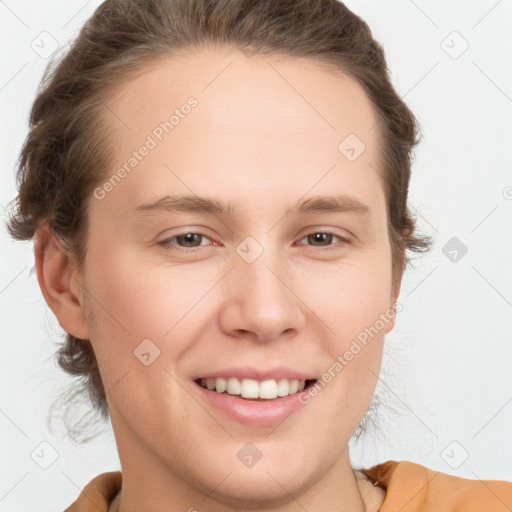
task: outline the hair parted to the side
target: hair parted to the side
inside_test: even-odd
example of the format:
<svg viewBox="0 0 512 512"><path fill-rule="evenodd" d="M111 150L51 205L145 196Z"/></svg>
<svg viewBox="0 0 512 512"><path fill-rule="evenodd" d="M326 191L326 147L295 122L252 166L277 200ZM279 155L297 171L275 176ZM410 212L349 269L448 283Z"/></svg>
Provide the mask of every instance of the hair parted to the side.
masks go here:
<svg viewBox="0 0 512 512"><path fill-rule="evenodd" d="M59 62L51 62L46 70L30 114L30 129L20 154L17 169L18 196L11 202L7 228L12 237L18 240L32 240L37 229L46 223L75 259L79 271L83 271L87 244L87 209L94 188L108 176L113 144L100 119L106 108L106 99L121 82L165 57L202 47L217 46L243 50L245 54L278 54L322 62L356 79L366 92L380 120L376 127L382 142L382 159L378 171L383 180L388 210L388 226L393 262L392 273L394 286L398 290L403 270L411 260L408 256L402 257L404 249L418 253L428 251L432 242L431 237L415 235L416 222L407 205L412 150L419 141L419 126L414 116L392 86L383 49L373 37L367 24L338 0L108 0L101 4L83 27L67 53ZM67 373L80 378L79 390L88 395L95 411L108 419L108 409L104 389L91 343L68 334L57 353L57 362ZM76 418L74 427L68 425L73 414L64 416L71 439L88 439ZM77 393L64 400L69 406Z"/></svg>

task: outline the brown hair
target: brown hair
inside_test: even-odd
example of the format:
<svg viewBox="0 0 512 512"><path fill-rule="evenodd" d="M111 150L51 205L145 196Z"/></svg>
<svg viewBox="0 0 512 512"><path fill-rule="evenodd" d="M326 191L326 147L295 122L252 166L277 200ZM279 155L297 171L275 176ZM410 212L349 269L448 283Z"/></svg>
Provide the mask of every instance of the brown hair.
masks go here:
<svg viewBox="0 0 512 512"><path fill-rule="evenodd" d="M383 48L373 38L368 25L338 0L106 0L95 12L82 29L68 52L59 63L51 62L46 70L30 114L30 130L22 148L17 167L18 195L8 221L8 231L17 240L31 240L39 226L46 223L75 258L79 271L83 270L87 240L87 207L95 187L104 180L108 172L113 144L100 120L106 108L106 99L123 78L128 78L157 60L180 51L211 45L219 45L242 50L246 53L273 53L323 62L355 78L366 92L379 116L378 130L382 140L382 159L379 173L383 179L388 209L388 226L393 262L392 275L396 291L404 269L411 259L402 257L404 249L422 253L430 248L431 238L415 236L415 224L407 205L412 150L419 141L417 120L391 85ZM57 362L69 374L81 377L79 390L88 394L95 410L108 418L108 407L95 356L90 341L68 335L57 353ZM72 402L75 393L64 400Z"/></svg>

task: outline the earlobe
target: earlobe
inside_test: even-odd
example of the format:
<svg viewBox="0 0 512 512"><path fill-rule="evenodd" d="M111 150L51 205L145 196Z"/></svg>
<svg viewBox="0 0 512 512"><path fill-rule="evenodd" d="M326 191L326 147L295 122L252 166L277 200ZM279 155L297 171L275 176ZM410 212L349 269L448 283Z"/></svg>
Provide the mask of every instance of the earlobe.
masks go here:
<svg viewBox="0 0 512 512"><path fill-rule="evenodd" d="M404 263L400 277L400 281L393 291L391 298L392 299L387 312L386 315L388 319L386 323L385 334L387 334L393 330L395 326L396 320L397 308L398 298L400 294L401 286L401 282L405 268L405 264ZM405 258L405 248L402 256Z"/></svg>
<svg viewBox="0 0 512 512"><path fill-rule="evenodd" d="M78 338L89 339L89 330L83 304L82 288L74 263L58 239L51 231L47 223L38 229L35 235L35 263L38 282L42 293L48 305L55 315L62 328L68 333Z"/></svg>
<svg viewBox="0 0 512 512"><path fill-rule="evenodd" d="M395 305L396 303L396 299L390 306L386 314L385 334L387 334L395 327L396 317L396 309ZM397 298L399 292L398 292L396 296Z"/></svg>

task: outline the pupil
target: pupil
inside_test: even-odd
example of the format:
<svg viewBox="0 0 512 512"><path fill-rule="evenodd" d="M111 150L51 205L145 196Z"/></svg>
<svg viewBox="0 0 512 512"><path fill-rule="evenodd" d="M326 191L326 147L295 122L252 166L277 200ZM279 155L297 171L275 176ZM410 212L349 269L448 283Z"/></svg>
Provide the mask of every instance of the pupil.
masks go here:
<svg viewBox="0 0 512 512"><path fill-rule="evenodd" d="M189 233L181 236L185 243L189 244L192 243L193 245L194 241L194 238L196 238L201 235L191 233Z"/></svg>
<svg viewBox="0 0 512 512"><path fill-rule="evenodd" d="M331 237L333 236L327 233L316 233L312 235L309 235L313 237L314 241L319 242L326 241L326 237ZM327 239L327 241L330 241L330 239Z"/></svg>

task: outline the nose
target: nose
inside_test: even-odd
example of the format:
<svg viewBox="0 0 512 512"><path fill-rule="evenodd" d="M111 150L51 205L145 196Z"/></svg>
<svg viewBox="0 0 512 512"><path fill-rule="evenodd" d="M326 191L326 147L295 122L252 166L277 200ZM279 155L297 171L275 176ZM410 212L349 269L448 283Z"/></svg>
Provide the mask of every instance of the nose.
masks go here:
<svg viewBox="0 0 512 512"><path fill-rule="evenodd" d="M301 330L305 322L305 311L307 307L304 302L294 291L296 277L285 262L285 256L274 253L267 249L253 263L248 263L241 258L234 262L234 267L224 281L223 295L225 299L220 312L220 325L224 332L232 336L248 338L260 342L267 342L277 340L283 337L293 337Z"/></svg>

